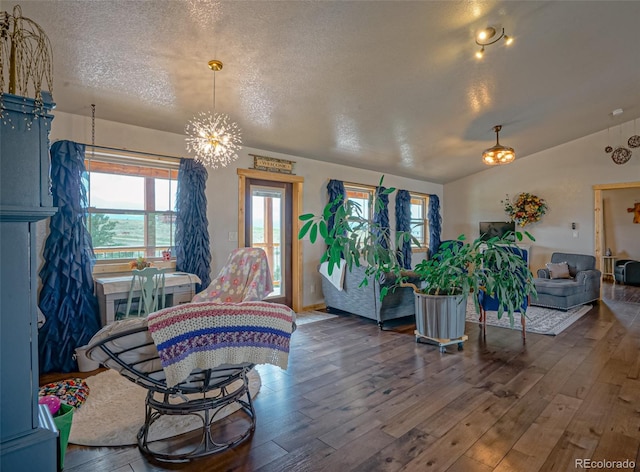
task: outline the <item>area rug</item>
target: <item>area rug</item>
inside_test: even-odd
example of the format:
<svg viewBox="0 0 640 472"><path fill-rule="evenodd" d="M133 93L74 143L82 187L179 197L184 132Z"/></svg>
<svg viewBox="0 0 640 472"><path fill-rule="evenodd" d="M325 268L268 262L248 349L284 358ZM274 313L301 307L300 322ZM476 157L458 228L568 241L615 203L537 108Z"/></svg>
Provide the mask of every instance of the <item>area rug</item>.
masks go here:
<svg viewBox="0 0 640 472"><path fill-rule="evenodd" d="M114 370L110 369L85 379L91 391L86 401L73 415L69 443L88 446L117 446L138 444L136 436L145 419L145 401L147 389L133 383ZM164 416L155 422L151 430L150 439L154 441L191 431L202 426L202 421L192 415L183 416ZM260 375L253 369L248 373L250 394L254 398L261 386ZM240 408L236 404L225 407L218 415L219 419L229 415Z"/></svg>
<svg viewBox="0 0 640 472"><path fill-rule="evenodd" d="M296 314L296 325L300 326L301 325L322 321L333 318L337 318L337 315L327 313L313 310Z"/></svg>
<svg viewBox="0 0 640 472"><path fill-rule="evenodd" d="M527 307L526 316L525 331L538 334L550 335L554 336L557 335L570 326L588 312L593 307L590 305L584 305L565 311L535 306ZM514 313L514 323L513 328L510 324L509 318L506 313L498 320L496 311L488 311L486 324L489 325L521 331L520 313ZM467 306L466 321L470 322L479 323L479 316L476 311L473 301L469 300Z"/></svg>

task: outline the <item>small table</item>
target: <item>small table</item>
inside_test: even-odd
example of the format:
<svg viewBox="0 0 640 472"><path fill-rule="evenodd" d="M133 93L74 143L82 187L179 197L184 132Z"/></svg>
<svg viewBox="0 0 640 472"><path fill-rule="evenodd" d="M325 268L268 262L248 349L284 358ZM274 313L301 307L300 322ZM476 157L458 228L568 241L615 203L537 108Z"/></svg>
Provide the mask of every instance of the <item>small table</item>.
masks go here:
<svg viewBox="0 0 640 472"><path fill-rule="evenodd" d="M132 275L119 276L113 276L99 277L95 279L96 292L99 304L99 309L102 325L104 326L115 321L115 314L119 303L127 303L129 292L131 287ZM191 302L195 294L195 283L202 283L197 275L181 272L165 273L165 307ZM134 292L134 296L139 296L139 292Z"/></svg>
<svg viewBox="0 0 640 472"><path fill-rule="evenodd" d="M607 279L611 279L615 284L615 279L614 275L616 256L602 256L602 276L603 280Z"/></svg>

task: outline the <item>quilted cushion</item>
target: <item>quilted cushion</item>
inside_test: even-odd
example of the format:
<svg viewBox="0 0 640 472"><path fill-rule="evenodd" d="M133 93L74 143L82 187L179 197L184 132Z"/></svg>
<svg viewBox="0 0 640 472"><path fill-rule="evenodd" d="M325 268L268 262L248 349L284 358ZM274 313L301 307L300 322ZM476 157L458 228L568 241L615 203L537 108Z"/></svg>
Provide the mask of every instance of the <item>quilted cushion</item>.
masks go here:
<svg viewBox="0 0 640 472"><path fill-rule="evenodd" d="M538 293L565 297L586 291L584 284L579 283L571 279L539 279L541 278L535 280L535 286Z"/></svg>

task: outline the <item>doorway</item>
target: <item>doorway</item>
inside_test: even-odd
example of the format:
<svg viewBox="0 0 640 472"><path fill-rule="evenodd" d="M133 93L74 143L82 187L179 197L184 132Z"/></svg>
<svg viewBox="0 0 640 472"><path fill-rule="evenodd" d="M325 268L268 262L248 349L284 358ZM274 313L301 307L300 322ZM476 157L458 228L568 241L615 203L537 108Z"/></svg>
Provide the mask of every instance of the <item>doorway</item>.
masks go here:
<svg viewBox="0 0 640 472"><path fill-rule="evenodd" d="M238 231L239 247L259 247L267 253L274 286L274 290L266 300L287 305L296 311L300 310L301 288L301 263L300 244L297 238L297 217L300 213L303 177L245 169L238 169L239 181L239 224Z"/></svg>
<svg viewBox="0 0 640 472"><path fill-rule="evenodd" d="M613 190L635 188L640 188L640 182L629 182L627 183L599 184L593 186L594 192L594 209L595 223L594 227L595 255L597 263L597 267L601 270L603 270L602 262L604 254L605 240L603 205L603 197L602 192L605 190Z"/></svg>

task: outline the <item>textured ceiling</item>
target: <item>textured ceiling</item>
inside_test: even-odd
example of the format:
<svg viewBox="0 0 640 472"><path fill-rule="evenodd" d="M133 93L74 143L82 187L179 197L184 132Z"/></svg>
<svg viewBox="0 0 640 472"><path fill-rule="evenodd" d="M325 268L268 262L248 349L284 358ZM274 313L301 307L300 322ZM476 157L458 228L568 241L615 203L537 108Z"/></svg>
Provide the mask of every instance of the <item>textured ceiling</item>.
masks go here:
<svg viewBox="0 0 640 472"><path fill-rule="evenodd" d="M90 116L90 104L95 102L100 118L182 134L186 122L198 112L212 108L213 74L206 65L211 58L224 61L224 69L216 74L216 110L230 115L241 126L245 146L443 183L483 170L480 153L495 143L494 125L502 123L501 142L516 149L518 160L536 152L640 116L640 2L590 1L584 2L374 1L294 2L246 1L22 0L23 15L37 21L49 35L54 51L54 100L59 111ZM483 61L475 59L474 33L489 24L503 27L516 41L508 48L502 41L487 47ZM622 107L626 112L613 118L610 111Z"/></svg>

